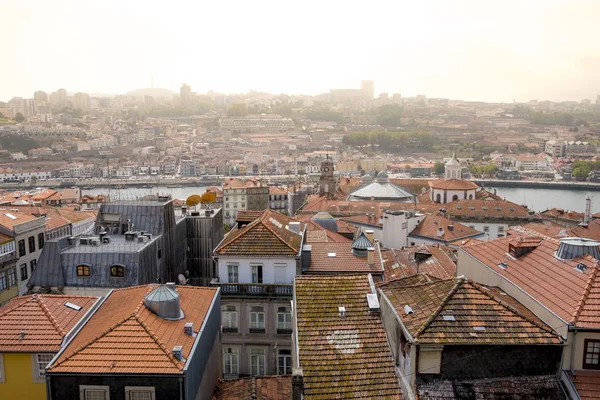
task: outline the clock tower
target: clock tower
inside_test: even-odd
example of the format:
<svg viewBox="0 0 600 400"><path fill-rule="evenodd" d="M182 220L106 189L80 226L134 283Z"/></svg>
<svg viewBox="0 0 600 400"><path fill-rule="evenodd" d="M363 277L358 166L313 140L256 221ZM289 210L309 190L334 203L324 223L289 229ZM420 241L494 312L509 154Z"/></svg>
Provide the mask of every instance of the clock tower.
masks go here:
<svg viewBox="0 0 600 400"><path fill-rule="evenodd" d="M331 159L326 159L321 162L320 174L319 183L319 193L322 197L322 195L330 195L335 193L334 163Z"/></svg>

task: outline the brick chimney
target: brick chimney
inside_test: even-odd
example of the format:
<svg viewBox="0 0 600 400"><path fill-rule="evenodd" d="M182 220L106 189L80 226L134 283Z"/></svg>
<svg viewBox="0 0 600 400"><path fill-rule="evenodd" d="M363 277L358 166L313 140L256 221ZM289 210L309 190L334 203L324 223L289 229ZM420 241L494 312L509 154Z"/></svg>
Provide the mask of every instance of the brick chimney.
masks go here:
<svg viewBox="0 0 600 400"><path fill-rule="evenodd" d="M365 230L365 235L368 240L372 243L373 243L374 239L374 231L371 229L367 229L369 230Z"/></svg>
<svg viewBox="0 0 600 400"><path fill-rule="evenodd" d="M367 248L367 261L369 265L374 265L374 255L375 249L374 247L371 247Z"/></svg>

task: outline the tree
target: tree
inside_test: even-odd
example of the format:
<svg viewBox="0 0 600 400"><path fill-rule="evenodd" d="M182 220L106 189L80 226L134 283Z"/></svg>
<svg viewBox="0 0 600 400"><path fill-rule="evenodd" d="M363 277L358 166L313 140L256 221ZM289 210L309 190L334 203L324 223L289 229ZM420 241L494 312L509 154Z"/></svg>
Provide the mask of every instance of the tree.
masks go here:
<svg viewBox="0 0 600 400"><path fill-rule="evenodd" d="M0 112L0 118L5 118L4 114Z"/></svg>
<svg viewBox="0 0 600 400"><path fill-rule="evenodd" d="M434 173L439 176L443 175L445 171L445 164L441 162L436 162L434 166Z"/></svg>
<svg viewBox="0 0 600 400"><path fill-rule="evenodd" d="M30 180L32 184L36 184L38 181L38 177L36 175L32 175L34 176L31 176Z"/></svg>
<svg viewBox="0 0 600 400"><path fill-rule="evenodd" d="M14 120L18 122L22 122L26 119L25 118L22 113L18 112L15 116Z"/></svg>

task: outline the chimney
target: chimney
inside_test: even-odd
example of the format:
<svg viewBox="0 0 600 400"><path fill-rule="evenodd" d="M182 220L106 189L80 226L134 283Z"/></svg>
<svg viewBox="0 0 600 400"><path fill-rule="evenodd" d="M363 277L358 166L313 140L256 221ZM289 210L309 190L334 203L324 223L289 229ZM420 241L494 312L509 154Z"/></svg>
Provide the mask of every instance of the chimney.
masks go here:
<svg viewBox="0 0 600 400"><path fill-rule="evenodd" d="M374 247L371 247L367 248L367 261L369 265L374 265L374 255L375 249Z"/></svg>
<svg viewBox="0 0 600 400"><path fill-rule="evenodd" d="M302 400L303 398L304 387L303 372L301 368L292 368L292 400Z"/></svg>
<svg viewBox="0 0 600 400"><path fill-rule="evenodd" d="M587 198L586 199L586 206L583 224L587 227L592 218L591 215L591 198L589 197Z"/></svg>
<svg viewBox="0 0 600 400"><path fill-rule="evenodd" d="M311 262L311 257L312 245L308 244L304 244L302 248L301 259L301 268L302 272L303 272L307 271L310 266Z"/></svg>
<svg viewBox="0 0 600 400"><path fill-rule="evenodd" d="M176 286L177 285L173 282L167 282L166 285L166 287L174 291L177 291Z"/></svg>
<svg viewBox="0 0 600 400"><path fill-rule="evenodd" d="M454 230L454 226L453 224L449 224L447 227L450 232L452 232Z"/></svg>
<svg viewBox="0 0 600 400"><path fill-rule="evenodd" d="M186 322L184 327L183 328L183 333L190 336L194 336L194 323L192 322Z"/></svg>
<svg viewBox="0 0 600 400"><path fill-rule="evenodd" d="M367 229L369 230L365 230L365 235L370 242L373 243L374 239L374 231L371 229Z"/></svg>
<svg viewBox="0 0 600 400"><path fill-rule="evenodd" d="M176 359L180 361L183 360L183 346L174 346L173 349L173 356Z"/></svg>
<svg viewBox="0 0 600 400"><path fill-rule="evenodd" d="M339 316L341 317L345 317L345 313L346 311L344 306L339 306L338 308Z"/></svg>
<svg viewBox="0 0 600 400"><path fill-rule="evenodd" d="M300 222L296 221L291 221L289 224L289 230L294 233L299 235L301 233L300 230Z"/></svg>

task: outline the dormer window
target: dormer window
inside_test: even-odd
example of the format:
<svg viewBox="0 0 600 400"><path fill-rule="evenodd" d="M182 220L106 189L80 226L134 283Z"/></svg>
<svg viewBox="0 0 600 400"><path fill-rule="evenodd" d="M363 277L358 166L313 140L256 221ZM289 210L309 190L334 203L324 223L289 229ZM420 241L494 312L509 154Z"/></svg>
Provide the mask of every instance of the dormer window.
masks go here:
<svg viewBox="0 0 600 400"><path fill-rule="evenodd" d="M124 266L120 265L112 265L110 269L110 276L113 277L124 277Z"/></svg>
<svg viewBox="0 0 600 400"><path fill-rule="evenodd" d="M90 266L88 265L80 265L76 267L76 272L78 277L89 277L90 275Z"/></svg>

